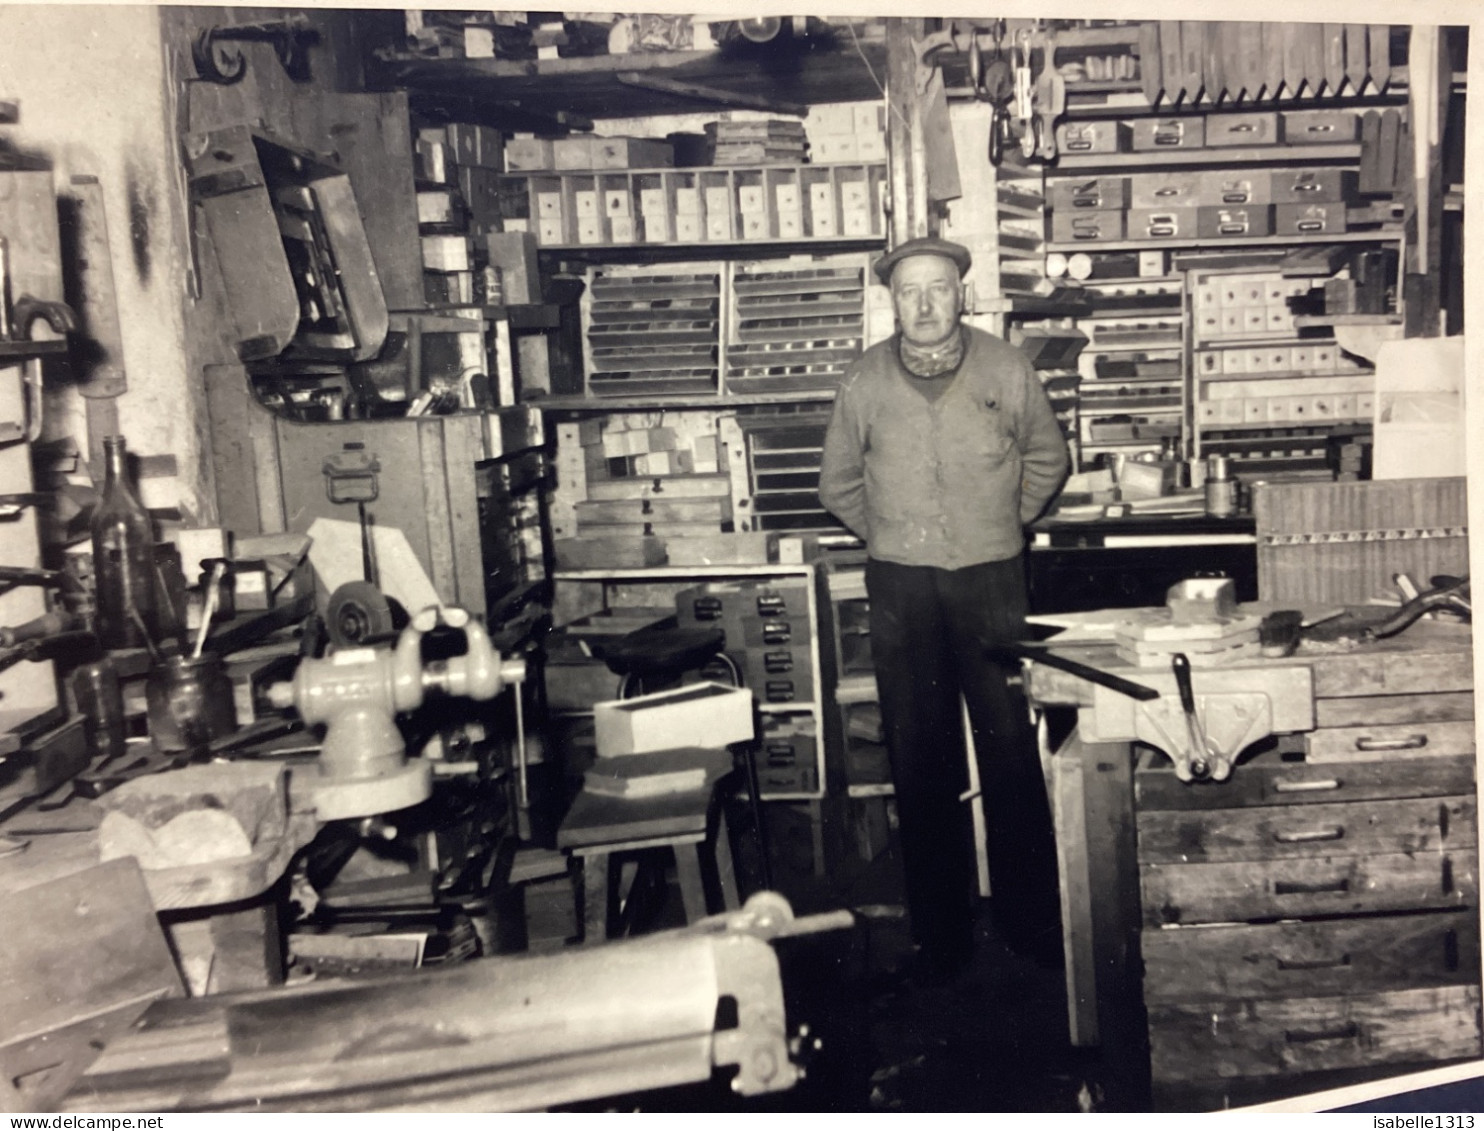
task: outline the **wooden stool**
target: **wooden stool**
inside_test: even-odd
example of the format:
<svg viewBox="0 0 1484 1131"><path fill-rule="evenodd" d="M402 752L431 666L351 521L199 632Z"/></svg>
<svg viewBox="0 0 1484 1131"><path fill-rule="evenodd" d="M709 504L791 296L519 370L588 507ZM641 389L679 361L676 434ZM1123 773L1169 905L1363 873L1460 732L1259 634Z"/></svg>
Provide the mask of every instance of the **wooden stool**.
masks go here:
<svg viewBox="0 0 1484 1131"><path fill-rule="evenodd" d="M557 844L583 863L582 912L585 944L600 942L609 936L611 898L617 894L621 903L633 878L623 866L623 856L640 850L666 848L673 850L687 924L714 912L739 907L739 902L719 784L730 775L734 764L729 751L696 751L698 761L707 771L707 783L700 789L658 797L631 799L580 791L559 830ZM714 890L708 899L708 877Z"/></svg>

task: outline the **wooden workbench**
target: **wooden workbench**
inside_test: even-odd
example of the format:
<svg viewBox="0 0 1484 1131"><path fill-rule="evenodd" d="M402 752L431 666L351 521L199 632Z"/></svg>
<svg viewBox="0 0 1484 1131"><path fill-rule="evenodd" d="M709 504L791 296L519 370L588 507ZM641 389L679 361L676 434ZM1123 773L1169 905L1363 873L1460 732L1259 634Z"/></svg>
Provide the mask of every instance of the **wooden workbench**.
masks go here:
<svg viewBox="0 0 1484 1131"><path fill-rule="evenodd" d="M1310 670L1315 729L1257 743L1224 782L1181 782L1168 758L1139 743L1087 741L1075 726L1049 759L1057 831L1072 1040L1124 1059L1134 1092L1149 1078L1155 1106L1181 1110L1232 1106L1405 1071L1424 1063L1480 1056L1478 903L1471 634L1467 626L1421 621L1399 636L1362 645L1303 645L1291 658L1236 661L1229 668L1300 665ZM1027 664L1027 693L1037 708L1091 708L1093 684L1035 662ZM1118 661L1111 643L1057 647L1058 653L1133 680L1157 683L1167 674Z"/></svg>

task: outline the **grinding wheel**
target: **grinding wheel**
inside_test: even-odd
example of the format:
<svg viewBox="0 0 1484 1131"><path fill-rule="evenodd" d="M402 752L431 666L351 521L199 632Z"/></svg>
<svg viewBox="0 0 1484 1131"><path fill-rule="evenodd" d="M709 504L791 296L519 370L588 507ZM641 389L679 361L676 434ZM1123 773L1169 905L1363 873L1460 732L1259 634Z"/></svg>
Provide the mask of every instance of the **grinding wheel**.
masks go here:
<svg viewBox="0 0 1484 1131"><path fill-rule="evenodd" d="M331 642L337 646L359 645L392 634L395 628L391 606L386 596L375 586L367 581L359 580L342 584L330 595L325 620Z"/></svg>

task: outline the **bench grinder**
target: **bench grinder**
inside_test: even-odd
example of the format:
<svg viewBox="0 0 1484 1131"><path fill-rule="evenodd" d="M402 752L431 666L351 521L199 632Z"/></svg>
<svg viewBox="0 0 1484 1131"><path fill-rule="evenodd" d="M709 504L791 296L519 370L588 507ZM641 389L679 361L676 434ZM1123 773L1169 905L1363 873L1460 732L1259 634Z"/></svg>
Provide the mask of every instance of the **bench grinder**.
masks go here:
<svg viewBox="0 0 1484 1131"><path fill-rule="evenodd" d="M425 758L409 758L394 716L422 705L428 691L484 701L494 698L506 685L522 683L527 669L523 659L501 659L482 624L460 608L431 606L416 614L391 648L359 647L337 649L323 658L302 658L292 680L271 685L267 694L275 709L296 708L306 724L326 723L327 729L316 771L306 783L321 821L370 816L404 808L425 800L431 793L432 766ZM465 654L424 665L421 653L422 637L440 624L463 631L468 646Z"/></svg>

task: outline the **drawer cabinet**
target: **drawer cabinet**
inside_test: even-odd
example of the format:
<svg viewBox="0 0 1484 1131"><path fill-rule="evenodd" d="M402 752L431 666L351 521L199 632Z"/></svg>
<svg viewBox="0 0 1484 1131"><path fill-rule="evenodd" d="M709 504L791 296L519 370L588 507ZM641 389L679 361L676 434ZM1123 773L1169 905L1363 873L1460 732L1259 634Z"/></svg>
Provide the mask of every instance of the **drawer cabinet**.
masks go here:
<svg viewBox="0 0 1484 1131"><path fill-rule="evenodd" d="M1316 731L1280 737L1270 748L1243 760L1225 783L1182 784L1163 755L1145 751L1134 772L1134 797L1143 989L1155 1107L1219 1107L1308 1091L1304 1073L1389 1071L1480 1054L1480 944L1478 920L1478 831L1474 783L1472 677L1467 640L1412 650L1391 642L1377 651L1316 657L1313 662Z"/></svg>

